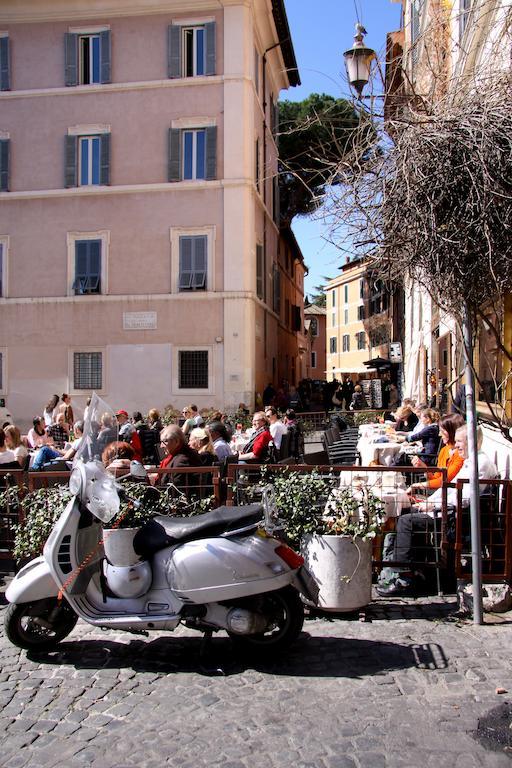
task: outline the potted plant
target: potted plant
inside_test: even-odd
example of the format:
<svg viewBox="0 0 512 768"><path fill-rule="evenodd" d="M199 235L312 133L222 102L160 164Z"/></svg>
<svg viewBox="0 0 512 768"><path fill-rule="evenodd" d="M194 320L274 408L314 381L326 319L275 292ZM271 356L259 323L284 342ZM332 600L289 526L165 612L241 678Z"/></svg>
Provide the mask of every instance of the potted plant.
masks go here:
<svg viewBox="0 0 512 768"><path fill-rule="evenodd" d="M338 479L333 473L325 477L316 472L306 474L292 471L275 475L273 482L277 509L291 544L299 548L305 559L305 565L315 581L318 589L318 594L315 605L323 610L340 612L357 610L370 602L372 574L371 566L372 550L372 540L380 529L383 513L381 502L364 486L338 488Z"/></svg>

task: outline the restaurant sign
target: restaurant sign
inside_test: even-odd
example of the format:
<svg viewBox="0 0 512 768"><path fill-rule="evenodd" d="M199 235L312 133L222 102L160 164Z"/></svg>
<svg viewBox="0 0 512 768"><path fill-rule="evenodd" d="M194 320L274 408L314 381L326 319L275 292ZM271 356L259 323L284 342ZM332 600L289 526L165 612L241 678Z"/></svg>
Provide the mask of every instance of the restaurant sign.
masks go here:
<svg viewBox="0 0 512 768"><path fill-rule="evenodd" d="M402 347L401 342L389 342L389 358L390 362L397 363L402 363Z"/></svg>

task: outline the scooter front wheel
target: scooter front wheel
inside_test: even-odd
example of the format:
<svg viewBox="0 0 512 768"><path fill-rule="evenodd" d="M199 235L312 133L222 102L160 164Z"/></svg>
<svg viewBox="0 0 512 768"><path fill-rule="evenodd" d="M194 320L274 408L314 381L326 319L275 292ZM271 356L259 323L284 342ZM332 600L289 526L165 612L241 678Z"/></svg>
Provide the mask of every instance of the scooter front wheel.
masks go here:
<svg viewBox="0 0 512 768"><path fill-rule="evenodd" d="M243 635L228 633L235 644L241 649L250 650L257 653L280 652L287 648L299 635L302 629L304 618L304 606L296 590L291 587L287 587L278 591L265 593L243 602L244 607L264 615L267 621L267 627L265 631L257 634Z"/></svg>
<svg viewBox="0 0 512 768"><path fill-rule="evenodd" d="M17 604L13 603L8 606L5 615L4 624L6 636L14 645L25 650L34 651L44 651L51 650L72 631L79 618L64 599L60 605L55 597L28 603Z"/></svg>

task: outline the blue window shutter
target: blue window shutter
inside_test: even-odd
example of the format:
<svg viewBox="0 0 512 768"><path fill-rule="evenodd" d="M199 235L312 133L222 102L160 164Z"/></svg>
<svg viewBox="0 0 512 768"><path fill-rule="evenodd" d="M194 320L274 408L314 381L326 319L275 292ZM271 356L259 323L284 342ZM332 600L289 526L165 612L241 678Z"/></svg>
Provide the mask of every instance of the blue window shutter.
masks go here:
<svg viewBox="0 0 512 768"><path fill-rule="evenodd" d="M182 30L180 26L176 25L169 25L168 30L168 78L179 78L182 76L181 69L181 34Z"/></svg>
<svg viewBox="0 0 512 768"><path fill-rule="evenodd" d="M65 136L65 188L77 187L77 158L78 136Z"/></svg>
<svg viewBox="0 0 512 768"><path fill-rule="evenodd" d="M205 25L206 35L206 68L205 75L216 75L216 26L215 22L210 22Z"/></svg>
<svg viewBox="0 0 512 768"><path fill-rule="evenodd" d="M100 60L101 64L100 83L111 83L111 34L109 30L100 31Z"/></svg>
<svg viewBox="0 0 512 768"><path fill-rule="evenodd" d="M78 83L78 35L71 33L66 33L64 37L65 51L65 86L76 86Z"/></svg>
<svg viewBox="0 0 512 768"><path fill-rule="evenodd" d="M168 182L181 181L181 133L180 129L171 129L169 131L169 147L168 170Z"/></svg>
<svg viewBox="0 0 512 768"><path fill-rule="evenodd" d="M110 185L110 153L111 135L107 133L101 135L100 140L101 149L100 154L100 185Z"/></svg>
<svg viewBox="0 0 512 768"><path fill-rule="evenodd" d="M10 42L9 37L2 37L0 40L0 90L5 91L10 89Z"/></svg>
<svg viewBox="0 0 512 768"><path fill-rule="evenodd" d="M0 191L9 191L9 173L10 139L4 139L0 141Z"/></svg>
<svg viewBox="0 0 512 768"><path fill-rule="evenodd" d="M213 179L217 178L216 160L217 138L217 130L216 126L206 127L205 133L206 135L206 179Z"/></svg>

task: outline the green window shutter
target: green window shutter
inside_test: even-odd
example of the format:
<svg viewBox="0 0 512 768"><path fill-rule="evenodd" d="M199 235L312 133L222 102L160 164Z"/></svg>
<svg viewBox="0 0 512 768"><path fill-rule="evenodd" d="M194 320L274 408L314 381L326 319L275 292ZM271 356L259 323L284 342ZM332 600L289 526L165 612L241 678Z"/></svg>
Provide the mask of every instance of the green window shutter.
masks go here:
<svg viewBox="0 0 512 768"><path fill-rule="evenodd" d="M78 83L78 35L71 33L66 33L64 37L65 61L65 86L76 86Z"/></svg>
<svg viewBox="0 0 512 768"><path fill-rule="evenodd" d="M168 181L172 182L181 181L181 133L180 129L171 129L169 131L169 147L168 170Z"/></svg>
<svg viewBox="0 0 512 768"><path fill-rule="evenodd" d="M100 144L101 148L100 153L100 185L110 185L110 153L111 135L107 133L100 136Z"/></svg>
<svg viewBox="0 0 512 768"><path fill-rule="evenodd" d="M10 139L4 139L0 141L0 191L4 192L9 190L9 171L10 149Z"/></svg>
<svg viewBox="0 0 512 768"><path fill-rule="evenodd" d="M216 26L215 22L210 22L205 25L206 39L206 68L205 75L216 75Z"/></svg>
<svg viewBox="0 0 512 768"><path fill-rule="evenodd" d="M77 158L78 136L65 136L65 188L77 187Z"/></svg>
<svg viewBox="0 0 512 768"><path fill-rule="evenodd" d="M111 83L111 34L109 30L100 31L100 83Z"/></svg>
<svg viewBox="0 0 512 768"><path fill-rule="evenodd" d="M9 37L2 37L0 40L0 90L5 91L10 89L10 42Z"/></svg>
<svg viewBox="0 0 512 768"><path fill-rule="evenodd" d="M217 130L216 126L206 127L205 133L206 135L206 172L205 179L213 179L217 178L216 158L217 140Z"/></svg>
<svg viewBox="0 0 512 768"><path fill-rule="evenodd" d="M181 77L181 27L177 25L169 25L168 30L168 77L172 79Z"/></svg>

